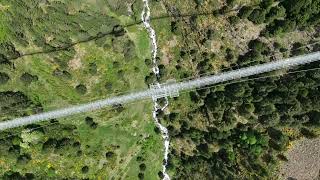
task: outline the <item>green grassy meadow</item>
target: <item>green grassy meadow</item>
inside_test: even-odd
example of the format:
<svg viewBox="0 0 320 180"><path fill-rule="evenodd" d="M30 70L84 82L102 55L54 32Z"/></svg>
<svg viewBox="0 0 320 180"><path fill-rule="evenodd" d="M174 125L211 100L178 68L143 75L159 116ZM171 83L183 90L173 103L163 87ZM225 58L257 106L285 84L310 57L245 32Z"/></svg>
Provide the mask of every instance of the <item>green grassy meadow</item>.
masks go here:
<svg viewBox="0 0 320 180"><path fill-rule="evenodd" d="M26 128L20 128L2 133L1 137L5 142L12 143L12 147L19 147L19 153L0 153L0 177L17 172L26 176L29 172L38 177L45 177L50 179L71 178L110 179L137 179L141 162L145 164L146 168L143 172L145 179L157 179L158 172L162 170L162 137L154 131L155 126L151 115L152 111L152 104L150 100L126 105L119 109L111 107L96 112L86 113L62 119L56 119L60 122L48 122L40 123L41 129L28 132ZM35 104L41 104L43 111L47 111L88 102L146 88L144 77L152 71L145 65L145 59L150 57L150 45L148 35L141 24L124 27L125 35L120 36L108 35L92 41L77 44L69 50L26 56L16 59L13 65L0 65L0 71L7 74L11 78L7 83L0 85L0 92L10 91L23 93ZM15 44L19 52L26 53L42 50L49 47L39 47L35 42L36 37L32 35L35 31L39 31L47 43L54 45L61 42L54 42L59 38L64 39L52 31L45 32L50 23L39 22L39 29L26 29L24 33L28 45L24 45L13 37L7 37L8 28L0 22L0 42L9 38ZM92 2L86 1L82 3L62 1L67 4L68 13L75 14L80 10L84 11L91 16L96 13L113 18L122 26L135 21L128 17L114 12L101 1ZM44 144L51 139L61 140L62 136L76 142L70 148L69 145L54 149L44 150ZM83 27L87 27L89 35L94 35L104 28L83 21ZM27 84L20 79L25 72L37 77L37 81ZM17 156L22 158L25 153L32 157L25 163L18 163ZM97 125L94 129L86 123L86 117L91 117ZM81 84L86 86L86 91L83 95L77 91L76 87ZM70 41L76 41L80 36L70 31ZM13 11L16 1L12 4L5 2L9 11ZM0 119L10 119L14 117L10 114L6 114ZM37 7L47 10L48 6L40 3ZM30 106L27 112L32 113L34 107ZM111 157L106 157L106 152L112 152ZM76 17L72 15L69 18L72 22ZM7 139L8 135L13 135L13 139ZM60 26L58 18L56 26ZM83 169L86 165L89 171ZM4 15L0 14L1 21Z"/></svg>

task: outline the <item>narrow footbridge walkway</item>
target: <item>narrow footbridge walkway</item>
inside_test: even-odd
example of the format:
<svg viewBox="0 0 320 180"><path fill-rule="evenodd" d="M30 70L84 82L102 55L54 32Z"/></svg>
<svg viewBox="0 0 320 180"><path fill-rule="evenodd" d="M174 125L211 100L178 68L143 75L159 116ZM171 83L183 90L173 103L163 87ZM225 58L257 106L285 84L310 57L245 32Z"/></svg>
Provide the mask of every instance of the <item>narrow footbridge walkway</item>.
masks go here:
<svg viewBox="0 0 320 180"><path fill-rule="evenodd" d="M222 73L216 75L201 77L195 79L182 82L174 83L170 84L166 84L157 88L153 88L138 92L135 92L124 95L109 98L74 106L56 110L19 118L2 122L0 122L0 130L3 130L17 127L48 120L52 119L65 117L81 113L88 112L104 108L110 106L122 104L149 98L153 98L164 97L169 96L178 92L215 84L259 74L281 69L292 68L292 67L317 61L320 61L320 52L316 52L308 54L263 64L240 69Z"/></svg>

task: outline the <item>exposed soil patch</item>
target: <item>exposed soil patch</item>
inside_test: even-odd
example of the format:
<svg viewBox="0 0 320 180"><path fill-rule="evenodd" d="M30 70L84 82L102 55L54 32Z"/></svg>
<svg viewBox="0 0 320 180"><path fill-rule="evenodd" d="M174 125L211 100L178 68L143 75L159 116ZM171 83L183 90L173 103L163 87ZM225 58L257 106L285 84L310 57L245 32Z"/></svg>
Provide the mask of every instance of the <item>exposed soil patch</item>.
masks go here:
<svg viewBox="0 0 320 180"><path fill-rule="evenodd" d="M265 25L254 25L252 22L245 20L242 21L235 26L233 25L229 25L231 26L228 33L226 33L226 36L228 36L228 38L232 43L230 44L234 44L242 53L247 51L244 46L245 45L251 40L256 39L258 38L261 32L265 27Z"/></svg>
<svg viewBox="0 0 320 180"><path fill-rule="evenodd" d="M173 47L177 46L178 41L177 40L175 35L173 38L173 40L167 42L166 46L163 47L161 51L163 55L162 59L162 63L165 65L168 65L172 59L173 57L170 52L170 49L175 48Z"/></svg>
<svg viewBox="0 0 320 180"><path fill-rule="evenodd" d="M76 70L81 68L82 66L81 58L83 57L85 53L80 48L76 46L75 48L76 52L76 54L73 59L68 62L68 65L71 70Z"/></svg>
<svg viewBox="0 0 320 180"><path fill-rule="evenodd" d="M318 139L302 139L297 142L296 143L292 149L288 151L288 162L283 163L280 168L279 177L279 179L290 179L290 177L294 179L301 180L315 180L319 176L320 164L320 138L316 138Z"/></svg>

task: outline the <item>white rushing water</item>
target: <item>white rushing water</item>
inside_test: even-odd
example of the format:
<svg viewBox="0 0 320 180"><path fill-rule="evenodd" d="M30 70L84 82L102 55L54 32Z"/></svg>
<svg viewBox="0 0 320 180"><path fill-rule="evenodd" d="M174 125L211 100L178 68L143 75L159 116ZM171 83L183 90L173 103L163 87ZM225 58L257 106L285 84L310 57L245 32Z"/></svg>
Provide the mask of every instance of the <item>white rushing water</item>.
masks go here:
<svg viewBox="0 0 320 180"><path fill-rule="evenodd" d="M149 1L147 0L143 0L144 5L143 10L141 16L145 29L148 31L152 46L152 51L151 51L153 66L152 70L157 78L159 77L159 71L157 59L158 46L157 45L156 33L154 29L152 27L150 23L151 11L150 12ZM168 129L160 123L156 113L160 110L165 110L169 103L167 98L165 98L165 104L162 108L157 101L159 99L153 98L154 106L153 113L152 111L154 122L155 120L156 125L160 130L162 137L164 141L164 155L163 170L164 180L170 180L170 178L166 171L166 167L168 162L168 158L170 142L169 136ZM160 85L159 82L155 82L155 83L160 89Z"/></svg>

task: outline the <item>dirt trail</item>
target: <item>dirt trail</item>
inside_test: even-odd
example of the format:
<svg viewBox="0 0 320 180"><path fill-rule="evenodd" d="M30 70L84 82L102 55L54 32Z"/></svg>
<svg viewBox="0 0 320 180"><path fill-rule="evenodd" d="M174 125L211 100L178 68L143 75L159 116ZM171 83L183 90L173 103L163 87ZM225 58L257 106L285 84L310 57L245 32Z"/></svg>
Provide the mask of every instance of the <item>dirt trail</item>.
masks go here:
<svg viewBox="0 0 320 180"><path fill-rule="evenodd" d="M318 139L302 139L297 142L296 143L292 149L288 151L288 162L283 163L280 168L279 177L279 179L290 179L290 176L292 179L303 180L315 180L319 178L320 164L320 138L316 138Z"/></svg>

